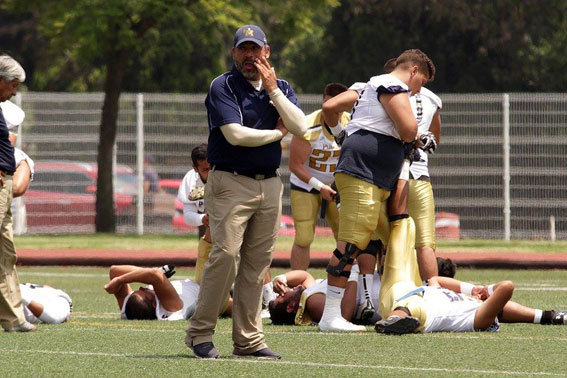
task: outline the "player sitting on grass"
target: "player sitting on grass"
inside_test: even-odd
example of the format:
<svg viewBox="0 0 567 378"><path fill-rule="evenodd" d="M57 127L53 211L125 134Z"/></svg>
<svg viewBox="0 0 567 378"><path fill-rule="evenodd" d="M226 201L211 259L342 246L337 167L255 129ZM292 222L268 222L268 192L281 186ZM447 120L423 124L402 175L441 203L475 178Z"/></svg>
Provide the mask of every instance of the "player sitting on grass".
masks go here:
<svg viewBox="0 0 567 378"><path fill-rule="evenodd" d="M20 288L22 296L22 302L24 306L24 314L27 321L33 324L43 323L50 324L59 324L65 322L70 318L72 310L72 301L68 294L60 290L44 285L25 283L21 283Z"/></svg>
<svg viewBox="0 0 567 378"><path fill-rule="evenodd" d="M193 315L200 285L188 279L171 281L168 279L175 273L173 265L165 265L159 268L146 268L129 265L116 265L110 267L110 280L104 287L109 294L114 294L121 312L121 318L131 320L172 320L188 319ZM228 300L222 313L223 316L231 316L232 300ZM141 287L137 290L132 290L130 283L139 282L150 286Z"/></svg>
<svg viewBox="0 0 567 378"><path fill-rule="evenodd" d="M295 270L275 277L273 283L275 292L280 295L269 304L270 317L273 324L278 325L287 324L308 325L319 322L323 312L326 296L327 280L316 280L307 271ZM362 287L359 283L358 265L354 265L345 289L345 294L341 303L341 313L344 318L355 323L359 323L360 311L364 306L365 302ZM377 309L377 300L380 287L380 280L377 272L375 272L371 293ZM372 324L380 318L376 312L374 316L367 324Z"/></svg>

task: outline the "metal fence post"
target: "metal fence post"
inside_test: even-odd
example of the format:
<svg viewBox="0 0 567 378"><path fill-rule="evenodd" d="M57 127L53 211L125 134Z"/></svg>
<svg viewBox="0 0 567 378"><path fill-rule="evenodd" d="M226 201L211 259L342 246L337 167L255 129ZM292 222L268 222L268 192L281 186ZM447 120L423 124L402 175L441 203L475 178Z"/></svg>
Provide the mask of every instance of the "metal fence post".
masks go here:
<svg viewBox="0 0 567 378"><path fill-rule="evenodd" d="M510 108L509 94L504 93L503 98L503 170L504 168L503 177L504 194L503 192L504 206L503 210L504 216L504 239L508 241L510 240L511 232L511 214L510 191L510 116L509 112Z"/></svg>
<svg viewBox="0 0 567 378"><path fill-rule="evenodd" d="M137 132L136 145L136 156L137 176L138 180L137 185L137 195L138 201L136 202L137 206L136 218L137 224L137 235L143 235L144 231L144 186L143 188L144 180L143 172L144 154L144 97L142 93L138 93L136 103L136 128Z"/></svg>

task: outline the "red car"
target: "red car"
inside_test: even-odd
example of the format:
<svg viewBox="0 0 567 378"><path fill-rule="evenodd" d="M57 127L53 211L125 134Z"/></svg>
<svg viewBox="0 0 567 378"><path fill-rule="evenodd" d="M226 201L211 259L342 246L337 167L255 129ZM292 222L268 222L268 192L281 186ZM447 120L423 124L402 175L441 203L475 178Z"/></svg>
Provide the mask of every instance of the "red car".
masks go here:
<svg viewBox="0 0 567 378"><path fill-rule="evenodd" d="M86 163L66 161L36 161L34 168L34 178L29 188L23 197L26 208L28 233L84 232L94 232L97 168L96 163ZM119 165L116 167L115 192L115 214L121 214L134 211L134 202L137 186L137 177L129 166Z"/></svg>

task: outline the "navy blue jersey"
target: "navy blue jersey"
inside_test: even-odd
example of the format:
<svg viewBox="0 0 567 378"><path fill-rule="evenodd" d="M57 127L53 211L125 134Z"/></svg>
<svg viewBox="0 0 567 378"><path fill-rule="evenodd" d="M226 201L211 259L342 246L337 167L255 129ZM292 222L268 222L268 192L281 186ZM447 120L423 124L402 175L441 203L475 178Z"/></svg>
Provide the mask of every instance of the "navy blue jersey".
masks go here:
<svg viewBox="0 0 567 378"><path fill-rule="evenodd" d="M14 149L9 139L9 131L1 109L0 110L0 170L12 175L16 168L15 166Z"/></svg>
<svg viewBox="0 0 567 378"><path fill-rule="evenodd" d="M230 123L236 123L254 129L273 130L280 117L267 92L263 87L258 91L247 81L234 65L232 70L218 77L212 81L205 103L207 108L209 128L208 153L208 159L211 164L222 166L237 171L271 172L278 168L281 160L281 146L279 141L256 147L235 146L230 144L221 132L220 127ZM278 87L293 104L298 105L296 96L291 86L285 80L277 80Z"/></svg>

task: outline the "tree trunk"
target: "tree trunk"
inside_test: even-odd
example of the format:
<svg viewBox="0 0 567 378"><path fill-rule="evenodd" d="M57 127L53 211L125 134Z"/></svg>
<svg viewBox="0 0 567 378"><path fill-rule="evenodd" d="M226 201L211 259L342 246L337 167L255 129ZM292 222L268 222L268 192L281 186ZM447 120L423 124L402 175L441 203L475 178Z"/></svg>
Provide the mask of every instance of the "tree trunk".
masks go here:
<svg viewBox="0 0 567 378"><path fill-rule="evenodd" d="M114 208L113 172L112 168L113 158L113 148L116 138L117 124L117 120L119 108L119 99L126 65L130 54L129 50L112 51L109 55L106 66L107 69L104 88L105 93L102 111L99 139L97 162L98 166L95 226L97 234L98 232L116 233L116 222Z"/></svg>

